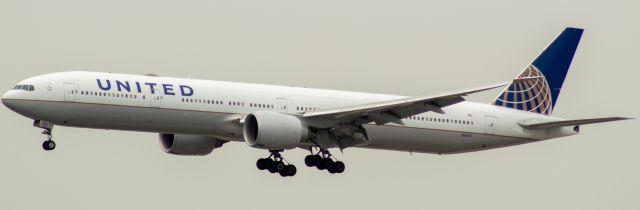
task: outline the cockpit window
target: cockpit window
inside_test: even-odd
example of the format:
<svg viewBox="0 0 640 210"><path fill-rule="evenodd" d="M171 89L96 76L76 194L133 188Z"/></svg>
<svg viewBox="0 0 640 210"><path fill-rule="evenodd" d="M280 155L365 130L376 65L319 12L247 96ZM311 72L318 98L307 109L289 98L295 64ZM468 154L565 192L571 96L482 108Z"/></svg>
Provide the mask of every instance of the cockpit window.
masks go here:
<svg viewBox="0 0 640 210"><path fill-rule="evenodd" d="M34 85L16 85L14 88L14 90L21 90L30 91L34 91Z"/></svg>

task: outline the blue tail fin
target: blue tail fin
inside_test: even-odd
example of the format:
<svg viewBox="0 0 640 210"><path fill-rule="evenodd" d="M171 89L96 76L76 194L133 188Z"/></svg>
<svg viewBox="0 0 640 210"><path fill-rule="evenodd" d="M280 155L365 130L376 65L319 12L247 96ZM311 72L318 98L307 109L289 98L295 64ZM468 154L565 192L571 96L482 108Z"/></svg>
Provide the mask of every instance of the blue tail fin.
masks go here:
<svg viewBox="0 0 640 210"><path fill-rule="evenodd" d="M533 62L515 79L513 83L500 94L493 103L495 105L548 115L552 113L553 109L558 98L564 81L576 50L584 29L574 28L566 28Z"/></svg>

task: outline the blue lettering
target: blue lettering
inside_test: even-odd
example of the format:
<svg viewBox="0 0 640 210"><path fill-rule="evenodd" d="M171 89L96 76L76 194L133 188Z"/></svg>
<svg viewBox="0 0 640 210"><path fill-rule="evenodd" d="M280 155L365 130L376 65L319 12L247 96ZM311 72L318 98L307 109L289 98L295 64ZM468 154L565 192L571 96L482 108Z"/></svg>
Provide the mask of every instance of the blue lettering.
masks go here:
<svg viewBox="0 0 640 210"><path fill-rule="evenodd" d="M155 94L155 89L154 87L158 84L154 83L145 83L146 86L147 84L150 88L150 90L151 94Z"/></svg>
<svg viewBox="0 0 640 210"><path fill-rule="evenodd" d="M110 81L108 80L106 80L106 87L103 87L101 83L101 80L99 79L97 79L97 81L99 88L106 91L110 90L111 86Z"/></svg>
<svg viewBox="0 0 640 210"><path fill-rule="evenodd" d="M138 93L142 93L141 86L139 82L135 82L137 89Z"/></svg>
<svg viewBox="0 0 640 210"><path fill-rule="evenodd" d="M165 96L166 95L175 95L175 93L173 89L173 85L169 84L164 84L162 85L163 87Z"/></svg>
<svg viewBox="0 0 640 210"><path fill-rule="evenodd" d="M183 96L192 96L194 93L193 89L190 87L185 85L181 85L179 86L180 88L182 97Z"/></svg>
<svg viewBox="0 0 640 210"><path fill-rule="evenodd" d="M122 89L124 89L128 92L131 92L130 87L130 85L128 81L126 81L123 83L117 80L116 79L116 84L118 91L122 91Z"/></svg>
<svg viewBox="0 0 640 210"><path fill-rule="evenodd" d="M135 84L135 89L138 93L142 93L142 85L148 86L151 94L156 94L156 89L157 91L158 86L162 86L162 92L166 95L176 95L177 89L176 91L175 85L171 84L161 84L150 82L142 84L141 82L131 82ZM131 92L132 90L131 83L128 81L123 81L115 80L115 85L118 91L122 91ZM104 83L101 79L96 79L99 89L106 91L111 90L112 86L111 85L111 81L107 78ZM183 96L194 96L194 89L187 85L179 85L180 93Z"/></svg>

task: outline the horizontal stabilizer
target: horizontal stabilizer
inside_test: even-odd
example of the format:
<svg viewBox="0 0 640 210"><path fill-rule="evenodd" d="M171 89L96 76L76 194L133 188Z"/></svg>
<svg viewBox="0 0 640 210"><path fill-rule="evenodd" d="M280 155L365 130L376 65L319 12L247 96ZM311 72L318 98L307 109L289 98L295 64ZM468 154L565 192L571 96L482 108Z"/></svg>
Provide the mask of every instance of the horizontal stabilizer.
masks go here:
<svg viewBox="0 0 640 210"><path fill-rule="evenodd" d="M517 123L522 127L534 129L541 128L539 129L550 128L569 126L572 126L588 124L607 122L632 119L633 118L615 117L609 117L607 118L598 118L586 119L570 120L566 120L546 122L524 121Z"/></svg>

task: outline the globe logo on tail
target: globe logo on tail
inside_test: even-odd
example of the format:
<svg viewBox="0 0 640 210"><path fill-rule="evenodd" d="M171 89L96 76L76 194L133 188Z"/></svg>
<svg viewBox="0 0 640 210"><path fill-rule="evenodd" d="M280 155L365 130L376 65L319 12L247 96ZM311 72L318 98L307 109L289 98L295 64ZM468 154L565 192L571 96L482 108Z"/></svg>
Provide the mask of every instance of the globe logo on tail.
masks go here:
<svg viewBox="0 0 640 210"><path fill-rule="evenodd" d="M533 65L530 65L514 80L512 84L503 91L501 95L499 95L493 103L494 105L516 109L524 111L540 113L540 114L549 115L552 111L553 108L552 103L552 97L549 85L542 72L538 68Z"/></svg>

